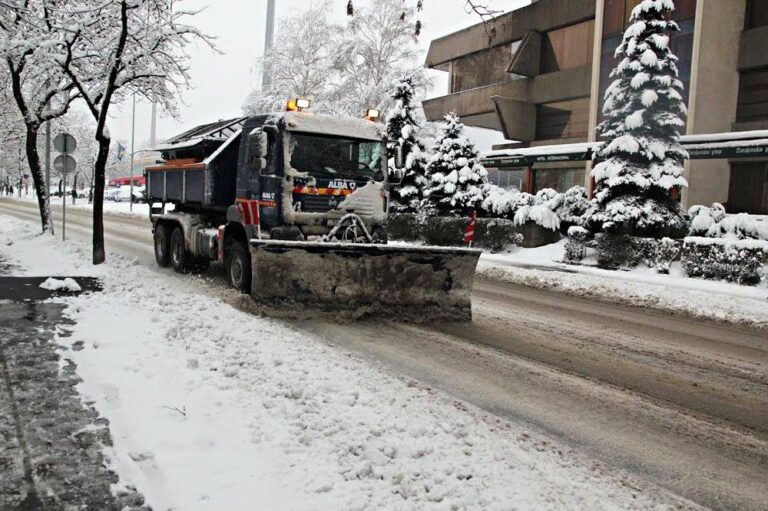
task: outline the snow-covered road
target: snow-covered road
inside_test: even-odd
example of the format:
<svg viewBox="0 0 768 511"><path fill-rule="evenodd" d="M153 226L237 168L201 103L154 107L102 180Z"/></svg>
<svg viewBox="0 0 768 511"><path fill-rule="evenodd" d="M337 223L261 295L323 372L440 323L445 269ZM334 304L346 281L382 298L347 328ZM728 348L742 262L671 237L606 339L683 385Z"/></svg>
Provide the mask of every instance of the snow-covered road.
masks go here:
<svg viewBox="0 0 768 511"><path fill-rule="evenodd" d="M121 268L123 288L114 289L127 310L136 311L142 321L115 322L121 343L142 353L153 348L163 361L170 356L166 348L186 353L171 370L177 383L189 372L194 377L213 360L218 364L203 384L193 379L181 388L210 388L227 370L234 375L224 378L226 395L246 389L252 408L266 407L264 391L276 382L311 381L329 368L321 363L338 356L336 365L352 373L329 373L330 383L348 382L359 391L393 391L383 399L407 414L386 421L373 403L383 397L375 393L361 417L379 417L378 428L405 430L395 441L410 445L412 432L401 424L415 414L433 425L436 414L418 415L423 400L410 407L398 397L402 391L439 402L443 412L459 413L472 436L470 454L450 448L459 436L441 429L416 436L438 447L415 459L428 458L418 470L457 464L457 460L483 465L499 477L516 465L514 454L523 440L546 460L553 456L572 470L593 463L583 452L605 462L591 466L615 483L613 466L658 483L707 506L758 508L768 499L768 490L762 482L768 475L768 384L768 345L762 332L559 295L553 292L480 279L475 292L475 320L472 325L423 327L376 323L339 324L251 320L258 343L238 343L231 310L212 325L197 318L221 298L235 303L219 283L199 280L185 282L153 267L146 221L109 218L107 240L115 250L141 256L135 265ZM459 486L440 486L447 494L444 504L458 495L498 499L471 503L490 508L508 498L525 506L594 507L568 485L540 500L552 487L526 495L498 493L501 480L475 474ZM320 414L325 408L342 410L338 423L358 420L357 410L344 408L350 386L344 384L328 392L312 391L310 408L303 402L301 430L316 431L318 422L307 424L305 414ZM362 458L341 456L344 444L335 444L338 433L320 459L335 453L334 465L320 472L342 476L324 498L345 508L362 489L340 490L352 487L340 467ZM181 319L164 316L160 309L177 300L181 288L189 314L181 318L187 325L174 334L167 324ZM378 492L381 481L402 480L386 460L387 473L377 472L367 504L390 505ZM295 412L291 386L269 397L279 403L278 411ZM600 495L598 507L647 506L649 501L628 504ZM97 302L83 311L94 309L93 330L110 308ZM301 442L289 445L300 461L308 452ZM283 338L279 348L295 350L269 363L279 350L271 344ZM502 419L499 423L472 410L473 404ZM159 342L146 329L153 324L162 324ZM358 355L383 368L377 373L358 361ZM345 430L361 438L377 439L357 427ZM403 385L401 377L415 379L394 392L387 382ZM330 346L341 346L356 355L349 358ZM639 483L629 478L618 496ZM145 304L156 304L147 317L140 314ZM324 485L310 473L299 479ZM642 499L654 494L642 483ZM258 421L277 420L273 411ZM151 275L155 286L148 290L146 275ZM552 483L548 472L535 477ZM524 473L538 470L526 461ZM141 338L152 339L149 345L135 344ZM339 396L340 401L326 402L328 395ZM286 372L282 378L263 370ZM328 341L326 345L315 342L318 335ZM274 445L274 437L257 447ZM14 206L14 215L29 214ZM581 479L577 487L595 484ZM181 407L179 399L165 407ZM9 211L8 205L0 202L0 211ZM180 413L162 407L172 417ZM152 421L169 420L159 414ZM296 474L295 466L283 474ZM219 330L226 342L218 343ZM105 366L104 360L89 366Z"/></svg>

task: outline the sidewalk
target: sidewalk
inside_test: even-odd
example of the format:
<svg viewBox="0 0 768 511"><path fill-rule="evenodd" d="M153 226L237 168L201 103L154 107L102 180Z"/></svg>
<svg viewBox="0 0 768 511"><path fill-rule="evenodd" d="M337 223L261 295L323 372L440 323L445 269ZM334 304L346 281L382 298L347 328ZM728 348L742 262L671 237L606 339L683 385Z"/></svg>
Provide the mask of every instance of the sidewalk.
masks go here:
<svg viewBox="0 0 768 511"><path fill-rule="evenodd" d="M557 243L533 249L514 248L508 253L482 255L478 270L479 275L484 278L539 288L556 290L560 292L595 300L649 308L768 329L768 283L764 282L757 287L744 286L727 282L688 278L678 262L673 265L669 275L658 274L655 270L643 267L630 271L608 270L586 265L573 265L562 263L565 240Z"/></svg>
<svg viewBox="0 0 768 511"><path fill-rule="evenodd" d="M103 449L112 444L108 421L100 416L93 407L83 402L75 387L79 382L74 362L61 356L61 347L56 344L56 336L66 336L74 325L63 317L64 305L40 301L51 294L39 289L40 279L14 278L1 275L11 268L0 263L0 510L78 509L109 510L145 510L143 497L133 489L127 487L113 494L113 487L118 481L118 476L106 467Z"/></svg>

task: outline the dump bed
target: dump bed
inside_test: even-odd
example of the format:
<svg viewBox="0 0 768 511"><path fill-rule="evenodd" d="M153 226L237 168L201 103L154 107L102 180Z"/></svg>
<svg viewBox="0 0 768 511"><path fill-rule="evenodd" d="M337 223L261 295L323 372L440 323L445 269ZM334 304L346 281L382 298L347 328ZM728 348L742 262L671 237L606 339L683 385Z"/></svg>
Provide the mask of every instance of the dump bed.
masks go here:
<svg viewBox="0 0 768 511"><path fill-rule="evenodd" d="M234 203L239 143L244 117L202 126L189 131L170 140L163 146L156 149L162 153L164 161L145 169L147 180L147 197L149 202L157 202L194 205L209 208L224 208Z"/></svg>

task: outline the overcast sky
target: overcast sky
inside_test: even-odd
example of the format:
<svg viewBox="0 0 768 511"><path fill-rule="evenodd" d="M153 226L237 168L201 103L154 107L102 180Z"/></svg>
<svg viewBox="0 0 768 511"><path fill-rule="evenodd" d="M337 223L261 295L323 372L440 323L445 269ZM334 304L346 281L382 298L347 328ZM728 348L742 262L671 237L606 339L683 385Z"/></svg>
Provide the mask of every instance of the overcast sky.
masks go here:
<svg viewBox="0 0 768 511"><path fill-rule="evenodd" d="M202 123L239 116L245 96L261 80L254 65L263 52L266 0L186 0L182 5L187 9L206 8L192 20L204 32L216 38L216 45L223 54L217 54L204 45L195 44L187 49L190 56L192 89L184 92L178 120L161 113L158 120L158 139L167 138ZM431 40L479 22L477 15L465 13L464 0L424 0L424 11L421 17L425 27L418 43L425 53ZM129 102L114 109L110 125L111 132L115 140L131 141L131 108ZM151 105L138 102L136 114L136 138L137 150L149 139ZM307 0L277 0L277 19L297 13L307 4ZM490 0L490 5L496 9L508 11L530 3L530 0ZM337 21L345 22L346 0L332 0L333 16ZM446 89L445 73L435 71L436 81L433 95L441 95ZM372 0L354 0L357 8ZM415 0L405 0L410 4L415 4Z"/></svg>

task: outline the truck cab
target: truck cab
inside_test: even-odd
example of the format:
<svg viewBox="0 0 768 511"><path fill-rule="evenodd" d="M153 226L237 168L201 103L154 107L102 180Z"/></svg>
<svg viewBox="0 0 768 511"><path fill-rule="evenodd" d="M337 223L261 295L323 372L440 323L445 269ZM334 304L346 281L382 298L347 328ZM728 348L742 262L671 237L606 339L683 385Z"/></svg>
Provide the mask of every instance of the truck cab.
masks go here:
<svg viewBox="0 0 768 511"><path fill-rule="evenodd" d="M261 236L274 239L301 240L308 237L327 234L345 213L354 213L362 219L369 231L384 238L388 199L386 146L380 125L363 119L334 118L297 112L289 112L284 114L252 117L244 123L240 142L235 204L227 217L234 218L254 200L258 201Z"/></svg>

